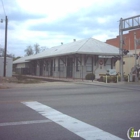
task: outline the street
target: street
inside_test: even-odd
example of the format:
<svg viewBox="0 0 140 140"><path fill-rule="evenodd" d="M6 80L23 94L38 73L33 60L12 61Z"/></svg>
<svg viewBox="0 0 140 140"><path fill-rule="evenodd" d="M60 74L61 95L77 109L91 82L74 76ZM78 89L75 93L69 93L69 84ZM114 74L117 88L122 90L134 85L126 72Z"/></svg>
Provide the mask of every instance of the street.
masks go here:
<svg viewBox="0 0 140 140"><path fill-rule="evenodd" d="M65 83L62 82L62 84L52 86L48 86L21 88L4 89L0 90L0 140L81 140L85 139L90 140L112 140L121 140L123 139L128 140L127 136L127 132L130 127L134 127L136 131L140 129L140 86L133 84L122 84L118 85L112 84L96 84L74 83L69 82Z"/></svg>

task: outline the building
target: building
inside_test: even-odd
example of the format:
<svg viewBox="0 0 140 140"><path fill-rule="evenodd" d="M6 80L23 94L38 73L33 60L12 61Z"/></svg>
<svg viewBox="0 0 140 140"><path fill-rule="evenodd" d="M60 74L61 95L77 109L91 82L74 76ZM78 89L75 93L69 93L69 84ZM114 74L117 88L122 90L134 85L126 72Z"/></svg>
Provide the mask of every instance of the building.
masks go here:
<svg viewBox="0 0 140 140"><path fill-rule="evenodd" d="M127 32L129 33L123 34L123 49L129 50L129 55L124 56L124 64L123 68L126 75L129 74L130 74L131 71L135 65L135 48L134 33L136 33L136 38L140 40L140 29L136 29L138 30L134 30ZM106 44L107 43L111 45L115 46L119 48L120 44L120 39L118 35L116 38L114 38L106 40ZM136 54L139 55L140 51L140 44L135 45L137 46L136 50ZM118 73L119 71L119 60L116 64L116 69ZM136 60L136 63L140 65L139 62L139 60Z"/></svg>
<svg viewBox="0 0 140 140"><path fill-rule="evenodd" d="M136 38L139 39L140 39L140 29L136 29L138 30L132 30L125 34L123 34L123 45L124 43L123 47L124 49L129 50L132 52L134 52L135 49L134 44L134 33L136 33ZM114 38L106 40L106 44L107 43L111 45L115 46L119 48L120 46L120 39L118 35L116 38ZM140 51L140 45L138 45L137 48L138 51Z"/></svg>
<svg viewBox="0 0 140 140"><path fill-rule="evenodd" d="M12 77L12 67L13 59L8 57L6 59L6 77ZM4 77L3 76L4 70L4 57L0 57L0 76Z"/></svg>
<svg viewBox="0 0 140 140"><path fill-rule="evenodd" d="M22 57L18 59L13 62L13 72L17 73L18 74L30 74L29 68L30 64L30 63L31 62L26 60L28 59L32 56L25 56L27 57Z"/></svg>
<svg viewBox="0 0 140 140"><path fill-rule="evenodd" d="M56 46L49 49L41 53L27 57L21 58L13 62L14 65L16 65L16 69L22 69L24 64L24 68L28 68L31 75L43 76L67 78L73 78L84 79L87 74L90 73L94 73L98 79L100 74L106 74L108 69L113 69L115 68L115 64L119 55L119 49L111 45L102 42L92 38L88 38L90 39L85 39L78 41L74 40L74 42L66 44L61 44L60 46ZM28 64L28 66L25 65Z"/></svg>

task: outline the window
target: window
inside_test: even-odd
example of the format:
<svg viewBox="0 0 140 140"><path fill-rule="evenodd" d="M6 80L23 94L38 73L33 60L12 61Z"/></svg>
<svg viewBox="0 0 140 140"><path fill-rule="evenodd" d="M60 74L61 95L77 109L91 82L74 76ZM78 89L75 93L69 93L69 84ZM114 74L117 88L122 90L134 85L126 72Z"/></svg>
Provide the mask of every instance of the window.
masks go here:
<svg viewBox="0 0 140 140"><path fill-rule="evenodd" d="M86 63L86 68L87 72L92 72L92 59L93 58L89 57Z"/></svg>

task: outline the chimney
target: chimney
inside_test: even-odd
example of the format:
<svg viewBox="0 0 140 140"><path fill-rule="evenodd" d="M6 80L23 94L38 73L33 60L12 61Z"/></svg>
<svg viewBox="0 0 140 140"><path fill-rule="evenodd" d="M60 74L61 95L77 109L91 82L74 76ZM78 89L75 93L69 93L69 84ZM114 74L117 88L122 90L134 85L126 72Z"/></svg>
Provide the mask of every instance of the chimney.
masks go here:
<svg viewBox="0 0 140 140"><path fill-rule="evenodd" d="M76 42L76 39L73 39L74 42Z"/></svg>
<svg viewBox="0 0 140 140"><path fill-rule="evenodd" d="M61 45L63 45L63 42L61 42Z"/></svg>

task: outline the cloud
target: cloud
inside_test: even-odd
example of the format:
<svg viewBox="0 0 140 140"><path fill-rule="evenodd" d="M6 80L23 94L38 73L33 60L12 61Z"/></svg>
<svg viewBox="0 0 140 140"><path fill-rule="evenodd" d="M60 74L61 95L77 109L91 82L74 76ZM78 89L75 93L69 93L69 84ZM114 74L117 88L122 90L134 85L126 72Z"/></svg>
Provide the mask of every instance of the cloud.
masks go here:
<svg viewBox="0 0 140 140"><path fill-rule="evenodd" d="M113 38L118 35L119 20L121 17L125 18L137 15L140 13L140 9L139 7L140 3L139 0L96 0L82 0L84 1L76 0L67 1L65 0L58 0L60 1L53 0L49 1L43 0L36 1L32 0L13 0L15 1L8 0L4 0L5 9L9 19L8 26L8 46L9 52L24 55L24 50L28 45L32 45L36 43L40 44L40 46L45 46L50 47L59 45L62 42L66 43L71 42L74 38L77 40L86 38L93 37L99 40L104 41L109 38ZM0 24L0 32L3 36L0 36L0 44L3 44L4 40L4 28L5 28L4 24ZM5 18L2 7L0 11L1 18Z"/></svg>
<svg viewBox="0 0 140 140"><path fill-rule="evenodd" d="M37 30L44 31L57 32L65 34L78 34L78 32L81 32L87 30L103 29L108 29L113 30L114 28L118 28L119 22L118 22L121 17L126 17L138 10L140 11L139 7L135 5L135 4L139 5L138 4L139 1L134 1L134 4L129 3L128 1L122 1L124 2L116 1L115 1L114 5L112 2L111 5L112 7L107 6L109 5L101 5L101 6L96 8L95 6L91 10L91 8L84 10L86 9L83 9L77 12L78 13L69 14L64 18L63 19L59 19L54 22L48 23L50 22L44 22L39 24L33 25L28 28L30 30L34 30L39 31Z"/></svg>
<svg viewBox="0 0 140 140"><path fill-rule="evenodd" d="M21 11L17 10L18 11L14 11L8 15L9 20L14 21L22 22L27 20L38 19L39 20L46 17L46 16L42 14L43 15L38 14L34 14Z"/></svg>
<svg viewBox="0 0 140 140"><path fill-rule="evenodd" d="M79 37L90 37L97 31L102 29L103 30L112 29L112 30L118 26L117 20L113 20L116 19L112 16L108 16L104 18L105 17L98 17L97 13L95 16L91 16L94 11L89 11L91 12L86 15L81 15L81 13L73 14L69 15L63 19L57 21L53 23L48 23L46 22L34 25L29 26L28 30L36 31L51 32L66 35L75 35ZM112 25L111 19L114 23Z"/></svg>

